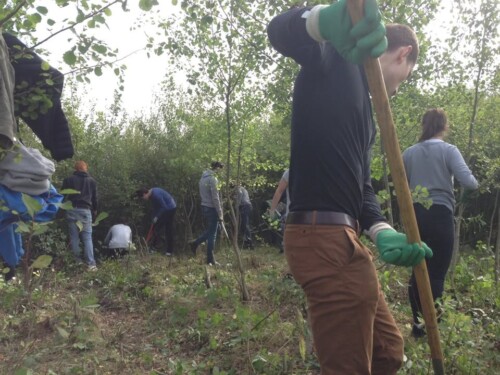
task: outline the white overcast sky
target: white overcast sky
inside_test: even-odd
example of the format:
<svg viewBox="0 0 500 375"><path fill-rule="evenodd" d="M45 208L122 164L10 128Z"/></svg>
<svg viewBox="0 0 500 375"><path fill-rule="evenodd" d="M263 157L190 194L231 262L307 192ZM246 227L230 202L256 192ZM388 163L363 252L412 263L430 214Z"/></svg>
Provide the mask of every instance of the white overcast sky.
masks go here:
<svg viewBox="0 0 500 375"><path fill-rule="evenodd" d="M112 8L113 14L108 20L109 30L103 28L99 29L107 34L98 36L103 39L113 48L118 48L120 57L125 56L136 50L142 50L129 56L119 63L127 65L125 78L124 91L122 95L123 107L129 114L136 114L149 111L154 95L160 88L160 84L167 71L168 58L165 54L159 57L152 54L149 59L143 49L146 42L146 32L153 32L153 28L143 23L143 30L130 30L131 26L145 13L138 8L138 0L129 1L130 12L124 12L116 6ZM89 108L94 106L98 110L106 110L113 102L113 94L119 83L112 70L108 68L101 77L91 76L91 84L81 85L78 90L79 96L84 98L84 103L89 104ZM46 50L50 51L50 55L43 56L48 62L66 72L71 68L62 63L62 54L71 47L66 42L67 34L62 34L53 39L43 46ZM159 0L160 5L152 8L164 16L180 13L179 7L172 5L171 0ZM438 35L445 31L443 27L444 23L438 20L429 25L432 30L431 35ZM47 33L40 29L40 36ZM437 14L446 14L448 11L442 11ZM58 19L54 14L50 14L52 18ZM446 0L442 4L448 5ZM70 95L67 90L65 95Z"/></svg>
<svg viewBox="0 0 500 375"><path fill-rule="evenodd" d="M113 13L107 20L109 28L103 27L99 29L97 37L107 43L110 48L119 48L118 58L132 54L116 64L126 64L124 89L122 98L124 108L130 114L148 110L155 91L157 90L167 71L167 58L165 54L159 57L151 54L151 59L147 57L144 47L146 43L146 33L153 34L153 27L149 27L146 22L142 22L141 29L129 30L143 16L158 12L165 17L180 11L179 8L173 5L170 0L159 0L160 5L154 7L151 13L144 12L138 8L139 0L128 1L130 12L123 12L118 4L111 8ZM98 110L106 110L113 102L113 95L119 84L118 79L113 72L113 68L104 68L102 76L89 75L92 84L79 84L77 94L83 98L83 103ZM62 62L62 55L72 46L66 41L72 32L66 31L51 39L41 46L48 52L41 56L64 73L72 69ZM54 8L49 8L49 17L57 20L68 16L67 8L60 9ZM50 34L40 26L37 36L41 39ZM67 89L64 95L72 95Z"/></svg>

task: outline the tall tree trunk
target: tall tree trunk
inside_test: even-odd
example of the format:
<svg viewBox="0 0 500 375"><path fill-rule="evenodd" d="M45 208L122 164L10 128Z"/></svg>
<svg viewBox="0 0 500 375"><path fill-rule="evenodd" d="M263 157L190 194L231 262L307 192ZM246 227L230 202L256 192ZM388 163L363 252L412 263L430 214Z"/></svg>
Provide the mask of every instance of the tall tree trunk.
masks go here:
<svg viewBox="0 0 500 375"><path fill-rule="evenodd" d="M454 235L453 252L451 261L450 266L450 278L452 289L456 291L455 284L455 269L458 262L459 256L460 239L461 225L463 216L464 208L464 204L460 203L458 206L457 214L455 217L455 228Z"/></svg>
<svg viewBox="0 0 500 375"><path fill-rule="evenodd" d="M238 82L234 82L230 71L228 75L225 96L225 112L227 131L227 148L228 146L227 154L226 177L226 197L229 208L229 213L233 229L230 241L237 260L238 272L238 281L240 286L241 296L243 301L250 301L250 295L247 286L246 287L245 273L241 257L241 253L238 244L238 218L235 212L232 200L232 195L229 191L230 187L229 188L231 153L231 129L232 125L231 112L231 96L234 86ZM231 49L228 57L231 58Z"/></svg>
<svg viewBox="0 0 500 375"><path fill-rule="evenodd" d="M486 28L484 26L481 41L480 52L476 77L474 84L474 98L471 117L469 127L469 132L468 147L466 151L466 159L468 163L470 161L473 144L474 132L479 102L479 97L480 93L479 91L482 77L485 61L484 53L486 40ZM458 214L456 218L456 223L454 239L454 246L452 259L450 267L451 281L452 285L454 285L455 266L458 262L460 242L459 244L461 226L464 210L464 203L460 203L458 209ZM462 196L464 189L461 187L459 196Z"/></svg>
<svg viewBox="0 0 500 375"><path fill-rule="evenodd" d="M239 186L241 183L241 158L243 146L244 133L240 140L238 150L237 165L236 186ZM236 212L236 222L234 227L234 231L235 231L237 236L236 238L236 242L238 242L239 231L241 219L241 215L240 213L239 206L236 206L235 210Z"/></svg>
<svg viewBox="0 0 500 375"><path fill-rule="evenodd" d="M500 272L500 207L497 207L497 235L496 239L495 256L495 282L498 287L499 276Z"/></svg>
<svg viewBox="0 0 500 375"><path fill-rule="evenodd" d="M188 192L187 194L183 196L183 202L182 207L184 212L185 220L185 228L184 232L185 236L185 240L184 243L187 244L189 240L193 239L193 232L192 228L193 228L191 221L191 217L194 217L193 213L194 209L194 200L193 195Z"/></svg>
<svg viewBox="0 0 500 375"><path fill-rule="evenodd" d="M500 191L500 189L498 189L495 197L495 201L492 213L490 220L487 243L487 249L490 249L493 231L493 229L496 213L497 208L499 199Z"/></svg>

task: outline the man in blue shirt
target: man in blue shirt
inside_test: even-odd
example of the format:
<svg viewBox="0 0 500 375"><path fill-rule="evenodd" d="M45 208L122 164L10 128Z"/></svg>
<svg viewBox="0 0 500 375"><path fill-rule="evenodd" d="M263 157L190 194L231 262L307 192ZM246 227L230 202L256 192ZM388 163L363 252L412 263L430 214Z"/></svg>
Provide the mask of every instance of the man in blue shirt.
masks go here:
<svg viewBox="0 0 500 375"><path fill-rule="evenodd" d="M153 216L152 223L154 226L155 239L159 237L162 229L165 237L165 255L170 256L174 253L174 219L176 211L176 203L173 197L166 190L156 187L149 189L143 188L136 191L137 196L145 200L151 200L153 209Z"/></svg>

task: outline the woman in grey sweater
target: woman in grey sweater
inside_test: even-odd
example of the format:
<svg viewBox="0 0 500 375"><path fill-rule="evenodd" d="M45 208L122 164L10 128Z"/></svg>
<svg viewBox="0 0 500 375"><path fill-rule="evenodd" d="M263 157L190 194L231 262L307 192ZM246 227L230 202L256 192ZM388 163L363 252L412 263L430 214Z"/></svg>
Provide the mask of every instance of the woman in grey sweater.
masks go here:
<svg viewBox="0 0 500 375"><path fill-rule="evenodd" d="M431 259L426 260L428 269L432 292L435 300L442 297L445 277L452 259L454 236L454 219L453 215L455 203L453 188L454 176L465 189L473 190L478 188L478 183L465 162L457 147L443 141L448 129L448 124L445 112L441 109L429 109L422 118L422 134L418 143L410 147L403 154L403 159L409 184L412 191L418 185L427 188L432 204L428 210L421 204L415 201L414 206L421 238L432 250L434 255ZM420 321L421 309L415 277L413 272L409 283L409 297L414 319L412 335L417 338L425 335L425 331Z"/></svg>

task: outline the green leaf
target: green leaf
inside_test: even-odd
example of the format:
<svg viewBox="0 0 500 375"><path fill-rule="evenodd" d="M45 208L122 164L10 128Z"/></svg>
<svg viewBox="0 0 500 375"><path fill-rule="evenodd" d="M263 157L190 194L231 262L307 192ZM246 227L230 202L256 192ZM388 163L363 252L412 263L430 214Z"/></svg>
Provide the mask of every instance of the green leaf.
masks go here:
<svg viewBox="0 0 500 375"><path fill-rule="evenodd" d="M46 224L50 224L48 223L37 223L36 225L35 223L33 234L38 236L39 235L44 233L48 231L51 228Z"/></svg>
<svg viewBox="0 0 500 375"><path fill-rule="evenodd" d="M33 375L33 371L31 369L21 368L15 371L14 375Z"/></svg>
<svg viewBox="0 0 500 375"><path fill-rule="evenodd" d="M267 364L268 361L262 356L262 355L258 354L253 358L252 362L252 366L253 366L255 370L260 371L258 372L263 371L263 370Z"/></svg>
<svg viewBox="0 0 500 375"><path fill-rule="evenodd" d="M87 349L87 347L85 343L81 342L78 342L73 344L73 348L74 348L78 349L83 350Z"/></svg>
<svg viewBox="0 0 500 375"><path fill-rule="evenodd" d="M213 22L213 18L209 15L204 15L201 20L201 24L208 25L212 23Z"/></svg>
<svg viewBox="0 0 500 375"><path fill-rule="evenodd" d="M112 15L112 12L110 8L106 8L104 11L104 14L109 17L110 16Z"/></svg>
<svg viewBox="0 0 500 375"><path fill-rule="evenodd" d="M101 15L96 15L95 17L95 21L99 23L105 23L105 18Z"/></svg>
<svg viewBox="0 0 500 375"><path fill-rule="evenodd" d="M30 231L30 227L27 225L28 224L22 221L20 221L16 223L17 225L17 227L16 232L21 233L29 233Z"/></svg>
<svg viewBox="0 0 500 375"><path fill-rule="evenodd" d="M92 295L83 296L80 302L80 307L99 307L99 303L98 305L99 300L98 299L95 295L91 294Z"/></svg>
<svg viewBox="0 0 500 375"><path fill-rule="evenodd" d="M81 54L85 54L88 50L89 46L84 44L79 44L78 46L78 50Z"/></svg>
<svg viewBox="0 0 500 375"><path fill-rule="evenodd" d="M97 76L102 76L103 72L102 74L102 68L98 66L96 68L95 66L94 72L96 75Z"/></svg>
<svg viewBox="0 0 500 375"><path fill-rule="evenodd" d="M107 47L103 45L97 44L95 45L93 45L92 48L93 50L101 54L105 54L107 51Z"/></svg>
<svg viewBox="0 0 500 375"><path fill-rule="evenodd" d="M301 357L304 362L306 358L306 347L305 340L303 336L300 336L299 339L299 352Z"/></svg>
<svg viewBox="0 0 500 375"><path fill-rule="evenodd" d="M65 210L69 210L73 208L72 203L71 201L65 201L67 202L57 204L59 208Z"/></svg>
<svg viewBox="0 0 500 375"><path fill-rule="evenodd" d="M55 326L59 335L64 339L70 338L69 337L70 335L68 331L61 327L57 325Z"/></svg>
<svg viewBox="0 0 500 375"><path fill-rule="evenodd" d="M36 212L41 211L42 207L41 203L34 198L26 194L22 193L22 200L27 209L28 213L31 217L34 217Z"/></svg>
<svg viewBox="0 0 500 375"><path fill-rule="evenodd" d="M56 22L52 19L48 19L47 22L47 23L49 26L53 26L55 23Z"/></svg>
<svg viewBox="0 0 500 375"><path fill-rule="evenodd" d="M34 269L44 269L48 267L52 261L52 256L48 255L41 255L33 262L32 267Z"/></svg>
<svg viewBox="0 0 500 375"><path fill-rule="evenodd" d="M71 50L64 53L63 58L64 62L69 65L74 65L76 62L77 58L75 54L72 50Z"/></svg>
<svg viewBox="0 0 500 375"><path fill-rule="evenodd" d="M79 23L83 21L85 17L85 14L80 10L78 10L78 14L76 20L77 23Z"/></svg>
<svg viewBox="0 0 500 375"><path fill-rule="evenodd" d="M153 6L155 2L154 0L140 0L139 2L139 6L141 10L146 11L150 11Z"/></svg>
<svg viewBox="0 0 500 375"><path fill-rule="evenodd" d="M41 22L42 18L41 18L40 14L36 13L33 14L28 16L32 24L36 24L40 22Z"/></svg>
<svg viewBox="0 0 500 375"><path fill-rule="evenodd" d="M95 226L96 226L100 223L99 222L107 218L110 215L106 212L101 212L97 217L92 225Z"/></svg>
<svg viewBox="0 0 500 375"><path fill-rule="evenodd" d="M80 194L80 191L73 189L63 189L59 191L60 194L65 195L69 195Z"/></svg>
<svg viewBox="0 0 500 375"><path fill-rule="evenodd" d="M44 15L46 15L48 13L48 9L46 7L42 6L38 6L37 8L36 6L36 10L40 13Z"/></svg>

